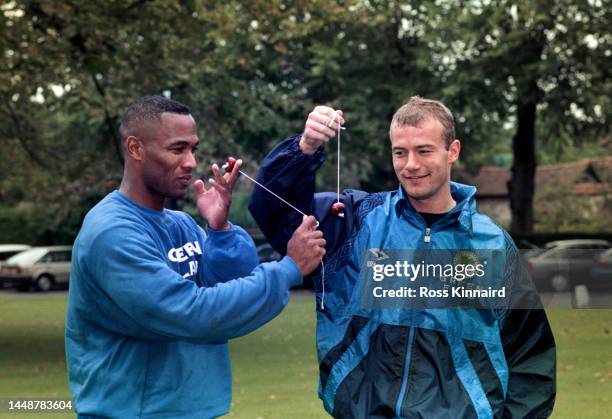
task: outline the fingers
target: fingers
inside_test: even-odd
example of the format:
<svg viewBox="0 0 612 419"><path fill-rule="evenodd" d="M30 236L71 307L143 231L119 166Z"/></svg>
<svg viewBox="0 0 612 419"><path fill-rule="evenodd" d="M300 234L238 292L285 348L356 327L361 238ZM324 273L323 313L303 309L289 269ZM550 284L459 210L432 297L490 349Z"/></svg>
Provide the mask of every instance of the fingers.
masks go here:
<svg viewBox="0 0 612 419"><path fill-rule="evenodd" d="M312 216L304 216L302 223L294 233L294 236L299 236L312 245L320 246L324 246L326 242L325 243L323 232L317 229L319 222Z"/></svg>
<svg viewBox="0 0 612 419"><path fill-rule="evenodd" d="M234 165L233 169L232 170L229 174L226 174L226 178L228 183L232 189L240 173L240 171L242 164L243 163L241 159L238 159Z"/></svg>
<svg viewBox="0 0 612 419"><path fill-rule="evenodd" d="M300 230L301 228L300 235L309 245L321 248L324 253L324 247L326 243L322 230L317 230L318 224L317 220L312 216L304 216L303 221L299 228Z"/></svg>
<svg viewBox="0 0 612 419"><path fill-rule="evenodd" d="M321 123L309 119L306 123L303 136L307 138L307 139L316 141L320 143L327 142L335 136L335 132L332 128L328 127Z"/></svg>
<svg viewBox="0 0 612 419"><path fill-rule="evenodd" d="M212 165L211 168L212 171L216 181L220 183L225 183L225 179L224 179L219 167L216 163Z"/></svg>
<svg viewBox="0 0 612 419"><path fill-rule="evenodd" d="M319 230L315 230L318 225L318 223L314 216L304 216L301 225L297 228L300 230L304 231L313 230L317 231Z"/></svg>
<svg viewBox="0 0 612 419"><path fill-rule="evenodd" d="M216 164L212 164L211 168L214 178L209 178L208 180L211 186L218 190L219 192L223 192L228 189L226 180L221 173L219 166Z"/></svg>
<svg viewBox="0 0 612 419"><path fill-rule="evenodd" d="M304 216L302 223L294 233L288 243L287 248L287 255L292 258L304 276L313 272L320 264L326 252L325 248L326 242L323 236L323 232L316 229L317 223L316 219L312 216Z"/></svg>
<svg viewBox="0 0 612 419"><path fill-rule="evenodd" d="M196 192L196 196L198 196L206 192L207 192L207 190L203 181L199 179L194 182L194 187Z"/></svg>
<svg viewBox="0 0 612 419"><path fill-rule="evenodd" d="M305 124L304 135L309 138L322 142L327 141L335 136L339 126L344 125L344 119L340 116L338 112L334 111L327 113L319 113L312 111Z"/></svg>
<svg viewBox="0 0 612 419"><path fill-rule="evenodd" d="M209 179L209 182L213 187L221 192L231 191L234 185L239 174L240 168L243 160L237 160L233 167L232 172L223 174L221 170L217 164L213 164L211 168L214 178Z"/></svg>
<svg viewBox="0 0 612 419"><path fill-rule="evenodd" d="M344 125L345 122L343 116L343 112L340 110L334 110L333 108L325 106L317 106L309 116L309 120L312 117L313 120L329 128L333 131L337 131L338 127Z"/></svg>
<svg viewBox="0 0 612 419"><path fill-rule="evenodd" d="M215 182L218 186L232 188L236 181L239 175L242 164L242 160L240 159L235 162L232 168L231 172L223 174L221 170L217 164L213 164L211 167L214 177Z"/></svg>
<svg viewBox="0 0 612 419"><path fill-rule="evenodd" d="M319 142L326 142L336 134L338 127L344 125L343 111L337 111L329 107L323 106L317 106L308 116L305 126L304 132L304 136L312 140L315 140Z"/></svg>
<svg viewBox="0 0 612 419"><path fill-rule="evenodd" d="M305 124L303 133L299 143L300 148L303 153L307 155L312 155L323 145L336 135L337 130L344 124L343 112L327 106L317 106L308 116Z"/></svg>

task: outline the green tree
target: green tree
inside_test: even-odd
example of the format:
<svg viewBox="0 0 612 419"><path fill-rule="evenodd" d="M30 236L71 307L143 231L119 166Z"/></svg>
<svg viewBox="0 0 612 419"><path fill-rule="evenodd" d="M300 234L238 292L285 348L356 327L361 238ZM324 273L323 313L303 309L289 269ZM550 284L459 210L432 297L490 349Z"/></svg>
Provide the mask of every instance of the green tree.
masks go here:
<svg viewBox="0 0 612 419"><path fill-rule="evenodd" d="M411 86L428 78L428 68L412 63L420 61L417 34L402 29L402 10L396 2L349 3L256 1L247 4L237 1L135 2L89 2L82 0L47 2L21 0L3 5L1 22L12 30L2 33L1 46L5 59L0 66L4 102L0 108L5 153L18 155L22 172L36 175L23 177L9 175L3 179L0 193L18 202L26 197L43 205L86 208L92 197L99 197L116 185L121 173L121 156L117 127L121 113L130 101L146 93L165 92L190 105L200 125L202 167L230 153L245 158L247 171L256 172L257 163L274 142L290 133L301 130L306 115L315 103L331 103L351 114L350 135L361 143L347 146L343 164L349 179L366 178L375 172L378 183L386 183L389 177L387 134L388 122L395 105L415 90ZM331 166L325 179L335 180ZM0 163L11 166L13 159L2 159ZM40 178L35 189L31 177ZM49 190L55 199L49 204Z"/></svg>
<svg viewBox="0 0 612 419"><path fill-rule="evenodd" d="M533 227L533 202L536 161L536 147L538 143L579 144L589 140L596 140L602 133L609 132L610 102L610 8L604 1L514 1L498 0L489 2L474 1L457 3L443 2L431 10L431 44L443 77L452 85L451 95L465 98L470 107L479 104L485 111L482 117L513 125L512 149L513 155L512 177L509 186L512 215L512 232L530 232Z"/></svg>
<svg viewBox="0 0 612 419"><path fill-rule="evenodd" d="M245 170L254 175L263 156L280 138L301 131L306 115L315 104L326 103L346 111L349 128L344 134L342 187L395 188L388 149L388 124L396 107L414 94L442 99L455 111L463 147L462 161L473 169L499 151L511 150L507 144L514 136L513 230L530 230L536 140L560 148L609 130L609 68L603 64L610 55L609 12L600 1L574 4L568 0L557 2L443 2L351 0L332 2L322 0L252 1L189 0L173 2L139 0L98 2L79 0L42 1L16 0L0 5L0 54L0 199L9 206L31 201L49 220L49 231L65 231L68 224L75 232L80 219L91 204L117 185L121 175L121 146L116 129L126 104L145 94L164 93L189 104L199 124L201 173L208 174L208 165L231 154L246 160ZM335 188L334 143L329 148L330 160L319 178L321 188Z"/></svg>
<svg viewBox="0 0 612 419"><path fill-rule="evenodd" d="M216 158L240 150L233 128L247 126L251 131L264 130L269 124L265 114L268 104L259 101L260 89L253 92L253 48L246 44L245 53L250 60L246 60L237 46L228 54L226 40L236 39L236 45L242 46L238 24L233 18L240 10L240 2L163 2L133 1L90 2L81 0L49 2L23 0L3 4L0 15L0 23L6 29L0 35L0 51L4 59L0 63L0 132L1 164L0 193L3 202L13 205L26 200L53 214L49 228L62 229L68 223L75 232L84 212L98 199L117 185L121 175L121 146L117 131L120 116L128 103L145 94L164 93L190 104L200 124L203 167ZM240 136L245 130L237 129Z"/></svg>

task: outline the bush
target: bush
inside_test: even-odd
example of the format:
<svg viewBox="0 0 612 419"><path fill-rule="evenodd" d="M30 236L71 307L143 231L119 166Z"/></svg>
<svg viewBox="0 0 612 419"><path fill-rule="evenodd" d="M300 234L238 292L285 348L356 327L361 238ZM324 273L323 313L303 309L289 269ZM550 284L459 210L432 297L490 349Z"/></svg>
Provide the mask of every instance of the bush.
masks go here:
<svg viewBox="0 0 612 419"><path fill-rule="evenodd" d="M35 245L56 245L72 244L80 228L86 210L79 207L64 206L62 211L58 210L57 203L43 207L39 205L8 207L0 207L0 243L21 243Z"/></svg>

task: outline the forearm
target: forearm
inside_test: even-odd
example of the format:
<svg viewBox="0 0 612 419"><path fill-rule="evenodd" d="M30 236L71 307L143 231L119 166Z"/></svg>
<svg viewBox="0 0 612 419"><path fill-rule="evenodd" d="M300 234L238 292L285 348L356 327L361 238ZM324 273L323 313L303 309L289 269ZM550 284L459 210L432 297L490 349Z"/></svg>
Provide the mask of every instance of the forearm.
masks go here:
<svg viewBox="0 0 612 419"><path fill-rule="evenodd" d="M280 263L251 268L256 262L234 260L226 265L226 269L232 273L232 280L211 286L199 286L195 281L186 279L168 264L165 254L161 252L156 242L150 239L147 234L131 225L107 230L98 235L92 243L77 249L76 271L81 273L82 278L75 278L75 293L80 296L74 310L94 324L116 333L148 340L191 340L201 342L221 341L250 331L274 317L287 302L289 287L301 283L301 271L290 258ZM104 255L104 257L93 257L89 255ZM200 253L194 247L193 254ZM120 238L121 246L115 245Z"/></svg>
<svg viewBox="0 0 612 419"><path fill-rule="evenodd" d="M257 179L261 183L306 214L311 214L311 210L315 187L315 173L324 161L324 155L322 149L311 155L304 154L299 146L300 136L295 136L287 139L273 149L268 155L263 163ZM284 254L286 250L286 244L294 230L301 223L302 215L262 188L255 186L249 206L250 211L262 231L273 246Z"/></svg>
<svg viewBox="0 0 612 419"><path fill-rule="evenodd" d="M137 272L133 270L129 273L107 272L102 294L98 293L97 304L104 307L105 317L92 316L91 321L113 332L148 340L187 340L204 343L219 342L248 333L275 317L288 302L290 287L301 283L301 273L291 258L286 258L282 262L260 265L249 274L211 287L198 287L191 281L181 279L177 274L161 266L150 277L146 271Z"/></svg>

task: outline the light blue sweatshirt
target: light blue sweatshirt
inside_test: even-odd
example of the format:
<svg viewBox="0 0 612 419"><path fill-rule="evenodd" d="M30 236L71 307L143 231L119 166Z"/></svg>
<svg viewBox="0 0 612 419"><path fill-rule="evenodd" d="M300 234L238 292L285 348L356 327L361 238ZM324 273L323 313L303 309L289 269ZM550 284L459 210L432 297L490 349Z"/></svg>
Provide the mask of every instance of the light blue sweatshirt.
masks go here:
<svg viewBox="0 0 612 419"><path fill-rule="evenodd" d="M70 390L79 417L144 418L210 418L228 413L231 397L231 372L227 340L251 332L275 317L289 301L289 287L302 283L301 273L291 258L285 257L279 262L257 265L257 257L252 239L240 228L233 225L229 231L209 231L207 235L188 214L171 210L156 211L137 204L118 191L108 195L89 212L74 244L65 337Z"/></svg>

